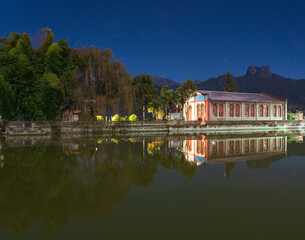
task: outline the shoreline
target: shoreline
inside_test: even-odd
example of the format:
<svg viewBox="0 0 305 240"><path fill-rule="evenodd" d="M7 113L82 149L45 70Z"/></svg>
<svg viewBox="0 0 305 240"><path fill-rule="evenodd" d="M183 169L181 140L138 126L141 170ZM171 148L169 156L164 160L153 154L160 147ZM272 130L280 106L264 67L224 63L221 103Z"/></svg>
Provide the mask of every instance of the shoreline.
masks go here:
<svg viewBox="0 0 305 240"><path fill-rule="evenodd" d="M145 122L122 124L123 123L108 125L98 123L72 122L49 122L40 124L19 122L10 122L7 124L6 131L1 136L10 136L61 135L124 135L144 135L173 134L211 134L215 133L228 134L236 133L241 134L251 133L278 132L305 131L305 121L297 121L266 122L208 122L204 124L200 122Z"/></svg>

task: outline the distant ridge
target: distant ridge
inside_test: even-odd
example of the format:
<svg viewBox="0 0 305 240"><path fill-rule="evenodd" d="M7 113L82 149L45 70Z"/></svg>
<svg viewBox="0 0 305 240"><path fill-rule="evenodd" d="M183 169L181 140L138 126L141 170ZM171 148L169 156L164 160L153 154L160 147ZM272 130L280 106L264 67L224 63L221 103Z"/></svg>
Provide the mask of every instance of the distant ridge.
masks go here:
<svg viewBox="0 0 305 240"><path fill-rule="evenodd" d="M291 110L305 110L305 79L300 79L296 80L289 78L287 78L271 72L269 66L264 66L260 67L254 66L249 66L244 76L234 77L233 75L232 78L236 84L239 92L248 92L259 93L263 92L267 93L283 98L288 99L288 108ZM212 77L204 81L197 80L193 82L197 85L197 89L204 90L210 90L223 91L225 84L225 75L221 75L215 78ZM156 85L161 88L165 85L168 85L175 89L181 84L170 79L165 79L155 75L152 76L154 80Z"/></svg>

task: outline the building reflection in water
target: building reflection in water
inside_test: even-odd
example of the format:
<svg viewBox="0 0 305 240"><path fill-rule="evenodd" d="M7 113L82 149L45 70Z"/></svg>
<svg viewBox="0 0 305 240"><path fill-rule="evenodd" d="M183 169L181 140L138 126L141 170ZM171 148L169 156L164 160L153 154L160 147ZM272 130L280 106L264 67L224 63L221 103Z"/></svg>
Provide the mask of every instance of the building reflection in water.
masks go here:
<svg viewBox="0 0 305 240"><path fill-rule="evenodd" d="M287 137L283 136L261 137L256 137L238 138L238 137L222 139L209 139L202 135L201 139L189 140L184 140L183 143L182 151L188 161L194 162L198 165L204 164L208 165L220 163L232 163L241 161L260 160L268 158L275 157L281 155L286 155L287 151Z"/></svg>

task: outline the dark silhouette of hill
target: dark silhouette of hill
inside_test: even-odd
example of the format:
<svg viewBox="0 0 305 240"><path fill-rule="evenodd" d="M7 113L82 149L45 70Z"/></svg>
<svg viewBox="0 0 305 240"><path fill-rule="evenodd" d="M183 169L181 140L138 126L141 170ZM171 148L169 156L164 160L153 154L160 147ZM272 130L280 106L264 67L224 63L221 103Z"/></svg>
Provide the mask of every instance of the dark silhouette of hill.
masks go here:
<svg viewBox="0 0 305 240"><path fill-rule="evenodd" d="M248 92L257 93L264 92L283 98L288 99L288 108L291 110L305 110L305 79L294 80L294 79L284 77L277 74L271 72L269 66L264 66L260 67L254 66L249 66L245 75L237 77L233 76L232 77L236 84L238 92ZM196 80L197 89L206 90L214 90L223 91L225 84L225 75L222 75L216 78L210 78L205 81ZM169 79L165 79L172 84L170 86L177 86L181 85ZM154 83L161 87L162 80L161 82L160 80Z"/></svg>

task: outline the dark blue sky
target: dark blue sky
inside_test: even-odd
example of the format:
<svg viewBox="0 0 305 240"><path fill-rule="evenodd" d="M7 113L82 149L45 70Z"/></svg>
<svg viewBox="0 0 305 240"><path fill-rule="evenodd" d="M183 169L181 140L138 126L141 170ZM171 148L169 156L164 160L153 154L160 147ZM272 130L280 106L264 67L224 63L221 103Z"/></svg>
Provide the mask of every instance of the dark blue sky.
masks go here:
<svg viewBox="0 0 305 240"><path fill-rule="evenodd" d="M62 1L54 0L28 1L0 0L0 36L7 36L12 31L30 33L33 37L42 28L48 27L52 29L57 39L67 39L73 47L78 42L86 46L93 45L104 49L108 47L114 51L115 57L121 60L126 66L128 71L136 75L142 73L154 74L178 81L184 81L188 77L194 80L202 80L225 73L229 70L234 76L244 75L249 65L269 65L272 72L293 78L305 78L305 3L301 1L254 1L248 0L232 1L228 0L222 1L182 1L178 0L170 1L147 0L133 1L94 1L84 0Z"/></svg>

